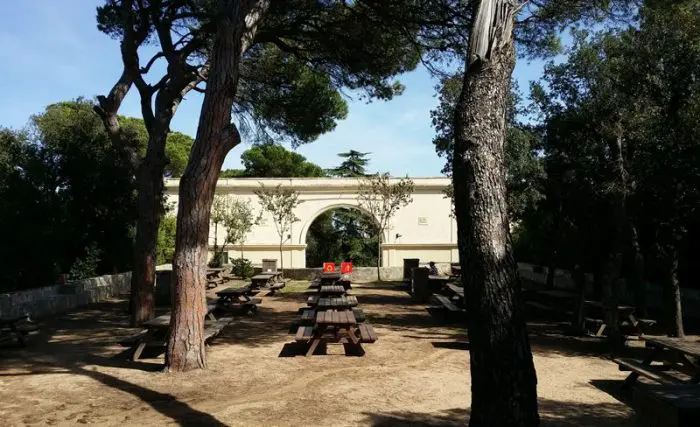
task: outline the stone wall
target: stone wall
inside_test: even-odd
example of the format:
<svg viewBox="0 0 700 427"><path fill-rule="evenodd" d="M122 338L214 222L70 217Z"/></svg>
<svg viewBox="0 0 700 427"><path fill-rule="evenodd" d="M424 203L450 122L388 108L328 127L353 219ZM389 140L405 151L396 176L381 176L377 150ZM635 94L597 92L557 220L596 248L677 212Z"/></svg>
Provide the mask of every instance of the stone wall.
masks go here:
<svg viewBox="0 0 700 427"><path fill-rule="evenodd" d="M310 280L316 275L321 273L322 268L284 268L284 277L288 279L299 280ZM377 280L377 274L376 267L353 267L353 271L351 276L351 280L357 282L371 282ZM401 281L403 273L402 267L381 267L380 269L382 280L387 281ZM255 274L261 272L261 268L255 268Z"/></svg>
<svg viewBox="0 0 700 427"><path fill-rule="evenodd" d="M73 281L63 285L55 285L4 294L0 294L0 316L16 316L28 314L33 318L39 318L67 311L75 308L102 301L111 297L129 294L130 288L131 272L101 276L78 281Z"/></svg>

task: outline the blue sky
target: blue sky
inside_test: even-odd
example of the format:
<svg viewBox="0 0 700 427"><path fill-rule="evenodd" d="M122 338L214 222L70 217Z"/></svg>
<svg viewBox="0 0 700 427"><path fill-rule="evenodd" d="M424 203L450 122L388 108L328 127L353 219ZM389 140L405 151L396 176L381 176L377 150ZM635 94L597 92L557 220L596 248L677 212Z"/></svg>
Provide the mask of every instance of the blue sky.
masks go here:
<svg viewBox="0 0 700 427"><path fill-rule="evenodd" d="M0 21L0 127L23 128L31 114L40 113L49 104L82 96L88 98L107 93L120 74L121 66L118 42L97 31L95 23L95 7L103 2L99 0L23 0L4 3ZM435 82L424 69L419 69L400 78L406 87L404 94L389 102L350 102L348 118L340 123L334 131L321 137L313 143L299 147L297 151L324 168L335 167L339 162L338 153L353 149L364 152L371 152L369 170L389 173L393 175L438 176L444 161L436 156L432 142L433 133L428 112L436 105ZM172 123L172 129L195 135L201 102L201 94L191 93L182 103ZM522 89L527 89L528 81L538 78L542 70L542 62L519 61L515 73ZM129 116L140 117L137 94L132 90L119 113ZM245 143L231 151L223 168L240 167L240 154L250 145Z"/></svg>

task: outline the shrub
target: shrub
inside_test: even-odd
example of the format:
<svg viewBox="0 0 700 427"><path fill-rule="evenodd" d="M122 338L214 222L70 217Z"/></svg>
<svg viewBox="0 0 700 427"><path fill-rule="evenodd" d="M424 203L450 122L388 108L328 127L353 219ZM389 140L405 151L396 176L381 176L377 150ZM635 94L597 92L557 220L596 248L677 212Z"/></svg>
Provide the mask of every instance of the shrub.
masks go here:
<svg viewBox="0 0 700 427"><path fill-rule="evenodd" d="M234 275L243 279L247 278L253 275L254 270L252 264L249 259L243 258L237 258L232 261L232 272Z"/></svg>
<svg viewBox="0 0 700 427"><path fill-rule="evenodd" d="M69 276L71 280L78 280L95 277L100 258L101 252L94 243L86 248L85 257L76 259L70 270Z"/></svg>

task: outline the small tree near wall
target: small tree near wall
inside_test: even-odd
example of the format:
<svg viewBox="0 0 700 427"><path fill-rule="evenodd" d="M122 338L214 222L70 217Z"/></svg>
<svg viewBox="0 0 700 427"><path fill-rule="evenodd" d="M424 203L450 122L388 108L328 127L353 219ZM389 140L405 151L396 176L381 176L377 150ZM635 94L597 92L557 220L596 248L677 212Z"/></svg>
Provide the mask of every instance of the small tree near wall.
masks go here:
<svg viewBox="0 0 700 427"><path fill-rule="evenodd" d="M283 271L283 265L282 246L291 229L292 224L301 220L294 213L295 208L301 203L298 192L285 188L280 185L273 189L268 189L260 182L261 189L254 192L259 197L260 203L264 210L270 213L273 219L279 238L280 266L280 270Z"/></svg>
<svg viewBox="0 0 700 427"><path fill-rule="evenodd" d="M377 278L381 281L380 271L381 261L381 237L389 227L390 220L400 208L404 207L412 202L412 195L414 188L413 181L408 178L401 179L393 184L390 180L389 173L368 176L361 179L360 189L358 195L358 204L373 216L377 223L377 229L379 251L377 259Z"/></svg>
<svg viewBox="0 0 700 427"><path fill-rule="evenodd" d="M212 210L211 217L215 227L214 262L218 267L221 263L222 255L227 245L243 244L247 235L255 225L259 224L261 214L255 215L252 207L250 201L235 198L231 196L215 196L212 206ZM225 227L226 231L225 239L221 246L218 245L218 225Z"/></svg>

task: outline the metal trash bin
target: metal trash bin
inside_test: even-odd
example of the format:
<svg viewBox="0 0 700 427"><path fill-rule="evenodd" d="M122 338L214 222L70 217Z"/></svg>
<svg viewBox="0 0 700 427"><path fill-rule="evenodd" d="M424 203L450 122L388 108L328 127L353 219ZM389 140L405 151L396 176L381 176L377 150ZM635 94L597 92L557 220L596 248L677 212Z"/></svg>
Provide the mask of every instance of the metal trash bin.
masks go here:
<svg viewBox="0 0 700 427"><path fill-rule="evenodd" d="M432 293L432 289L430 288L429 273L429 269L425 267L412 268L411 292L415 300L422 302L427 302L430 300Z"/></svg>
<svg viewBox="0 0 700 427"><path fill-rule="evenodd" d="M411 258L403 258L403 280L407 282L412 280L412 268L418 268L420 260Z"/></svg>

